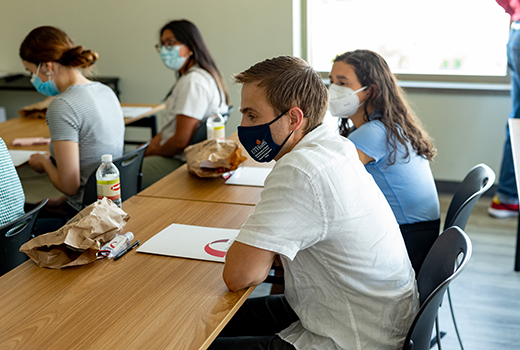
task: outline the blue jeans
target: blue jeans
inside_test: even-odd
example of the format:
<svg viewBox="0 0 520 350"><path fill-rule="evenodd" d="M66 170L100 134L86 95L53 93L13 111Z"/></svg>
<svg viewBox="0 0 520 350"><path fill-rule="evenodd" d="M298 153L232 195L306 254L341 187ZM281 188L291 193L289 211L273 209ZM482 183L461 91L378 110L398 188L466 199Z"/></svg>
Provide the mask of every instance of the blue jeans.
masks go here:
<svg viewBox="0 0 520 350"><path fill-rule="evenodd" d="M520 118L520 30L511 29L507 46L507 59L511 77L511 91L512 109L508 118ZM509 126L506 124L506 140L504 146L503 158L501 168L497 194L501 202L514 203L518 202L518 195L516 183L509 130Z"/></svg>

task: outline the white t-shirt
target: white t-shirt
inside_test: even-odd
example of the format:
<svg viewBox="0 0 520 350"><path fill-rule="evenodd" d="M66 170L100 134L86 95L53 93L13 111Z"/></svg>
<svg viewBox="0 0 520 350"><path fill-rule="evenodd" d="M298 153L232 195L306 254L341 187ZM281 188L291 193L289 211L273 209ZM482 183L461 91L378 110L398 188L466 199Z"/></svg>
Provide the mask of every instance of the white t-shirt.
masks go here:
<svg viewBox="0 0 520 350"><path fill-rule="evenodd" d="M388 203L371 176L366 172L351 141L338 135L332 128L322 125L305 136L294 149L279 160L266 180L260 201L242 228L236 240L243 243L277 253L281 256L285 272L285 297L300 319L279 334L282 339L294 345L298 349L372 349L400 349L418 308L418 296L415 278L398 225Z"/></svg>
<svg viewBox="0 0 520 350"><path fill-rule="evenodd" d="M161 131L161 144L163 144L169 139L174 136L176 129L176 118L179 114L194 118L199 120L203 120L211 115L214 109L217 107L220 113L227 113L228 109L226 102L224 93L219 91L216 81L209 72L197 66L193 66L179 78L166 102L166 107L164 115L167 123Z"/></svg>

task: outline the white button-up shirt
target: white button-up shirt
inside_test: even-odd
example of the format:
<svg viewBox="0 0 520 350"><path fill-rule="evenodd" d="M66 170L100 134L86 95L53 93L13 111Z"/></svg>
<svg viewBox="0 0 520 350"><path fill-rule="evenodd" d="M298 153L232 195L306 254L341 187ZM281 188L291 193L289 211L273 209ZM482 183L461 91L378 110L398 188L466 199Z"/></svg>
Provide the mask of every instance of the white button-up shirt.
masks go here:
<svg viewBox="0 0 520 350"><path fill-rule="evenodd" d="M397 222L385 198L360 161L354 146L349 140L340 136L327 126L322 125L305 136L293 149L279 160L266 180L260 201L236 238L239 242L277 253L281 256L285 271L285 297L300 319L278 335L299 349L400 349L418 307L418 297L415 278Z"/></svg>

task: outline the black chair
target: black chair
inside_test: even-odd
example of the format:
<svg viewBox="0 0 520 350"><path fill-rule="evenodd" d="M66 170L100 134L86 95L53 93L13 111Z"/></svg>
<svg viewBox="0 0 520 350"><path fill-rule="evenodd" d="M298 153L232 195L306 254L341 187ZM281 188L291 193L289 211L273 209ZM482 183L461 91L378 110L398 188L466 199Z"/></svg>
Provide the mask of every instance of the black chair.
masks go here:
<svg viewBox="0 0 520 350"><path fill-rule="evenodd" d="M431 337L434 323L436 319L438 310L448 286L465 268L472 254L472 246L469 237L459 227L451 227L442 233L435 242L428 254L422 266L417 279L418 289L420 296L420 309L411 326L408 333L403 346L403 350L426 350L430 349Z"/></svg>
<svg viewBox="0 0 520 350"><path fill-rule="evenodd" d="M464 230L470 215L477 201L495 182L495 174L491 168L484 164L478 164L471 169L457 189L452 199L445 219L444 230L453 226L457 226Z"/></svg>
<svg viewBox="0 0 520 350"><path fill-rule="evenodd" d="M0 276L8 272L27 260L28 258L26 254L19 251L20 247L31 238L33 227L39 212L42 207L47 203L48 199L45 199L34 209L22 216L1 227L0 228L0 248L1 252L0 257Z"/></svg>
<svg viewBox="0 0 520 350"><path fill-rule="evenodd" d="M207 118L204 118L204 119L200 121L194 134L189 144L190 145L198 143L203 141L207 139L207 131L206 124ZM226 124L231 113L234 109L234 107L229 105L227 113L221 114L224 118Z"/></svg>
<svg viewBox="0 0 520 350"><path fill-rule="evenodd" d="M144 155L148 146L148 142L146 144L136 149L126 153L121 157L113 160L113 164L117 167L120 173L121 194L122 202L141 191L142 175L142 166ZM90 176L86 184L83 200L83 207L86 207L97 200L97 196L96 169Z"/></svg>
<svg viewBox="0 0 520 350"><path fill-rule="evenodd" d="M491 188L495 181L495 174L491 168L484 164L478 164L471 169L455 192L447 212L444 225L444 230L454 226L458 227L465 230L469 217L476 203L483 194ZM448 287L447 292L448 302L457 337L461 348L463 348L461 338L458 329L452 304L450 291ZM438 320L437 322L437 337L432 340L432 345L440 339L445 333L438 330Z"/></svg>

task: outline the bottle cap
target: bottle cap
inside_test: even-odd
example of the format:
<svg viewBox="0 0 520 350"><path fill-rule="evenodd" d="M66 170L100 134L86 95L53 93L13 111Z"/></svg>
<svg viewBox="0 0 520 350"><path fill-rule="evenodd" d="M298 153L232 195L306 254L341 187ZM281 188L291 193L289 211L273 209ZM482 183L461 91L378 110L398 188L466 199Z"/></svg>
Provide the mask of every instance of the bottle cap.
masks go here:
<svg viewBox="0 0 520 350"><path fill-rule="evenodd" d="M131 242L134 238L134 234L130 231L125 234L129 239Z"/></svg>
<svg viewBox="0 0 520 350"><path fill-rule="evenodd" d="M106 154L102 155L101 159L103 163L113 162L112 161L112 155L110 154Z"/></svg>

